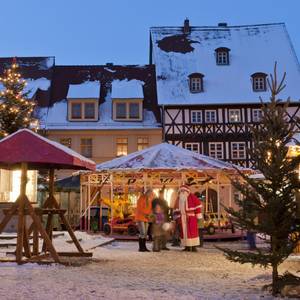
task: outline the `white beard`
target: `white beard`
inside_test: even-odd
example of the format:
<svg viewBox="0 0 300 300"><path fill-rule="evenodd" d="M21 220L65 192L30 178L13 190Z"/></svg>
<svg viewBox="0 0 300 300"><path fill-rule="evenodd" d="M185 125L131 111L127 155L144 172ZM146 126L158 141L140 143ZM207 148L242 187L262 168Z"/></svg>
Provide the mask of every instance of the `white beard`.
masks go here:
<svg viewBox="0 0 300 300"><path fill-rule="evenodd" d="M181 192L179 195L179 209L182 214L185 214L186 212L186 202L188 197L188 193L186 192Z"/></svg>

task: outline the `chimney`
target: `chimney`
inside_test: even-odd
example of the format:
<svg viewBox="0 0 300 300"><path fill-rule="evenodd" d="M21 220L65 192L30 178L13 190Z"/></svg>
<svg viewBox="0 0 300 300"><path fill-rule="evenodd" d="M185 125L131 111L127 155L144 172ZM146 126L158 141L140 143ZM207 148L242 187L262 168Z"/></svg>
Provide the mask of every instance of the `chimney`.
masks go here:
<svg viewBox="0 0 300 300"><path fill-rule="evenodd" d="M225 22L221 22L223 23L218 23L218 27L227 27L227 23Z"/></svg>
<svg viewBox="0 0 300 300"><path fill-rule="evenodd" d="M190 29L189 20L187 17L184 21L183 32L185 34L189 34L190 33Z"/></svg>

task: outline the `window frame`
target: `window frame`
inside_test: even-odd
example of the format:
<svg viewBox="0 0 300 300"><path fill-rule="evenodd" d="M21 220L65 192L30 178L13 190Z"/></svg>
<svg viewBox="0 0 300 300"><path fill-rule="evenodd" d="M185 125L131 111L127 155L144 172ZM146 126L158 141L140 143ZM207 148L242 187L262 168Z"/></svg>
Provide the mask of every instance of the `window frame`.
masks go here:
<svg viewBox="0 0 300 300"><path fill-rule="evenodd" d="M246 143L244 142L231 142L231 159L236 160L246 159ZM243 156L240 156L241 150L239 148L234 150L233 147L234 149L233 145L235 144L240 145L242 144L244 148L243 152ZM235 157L234 158L234 153L235 151L238 155Z"/></svg>
<svg viewBox="0 0 300 300"><path fill-rule="evenodd" d="M191 142L187 142L189 143L185 143L184 148L187 150L200 154L200 145L199 143ZM193 146L197 146L197 151L193 150ZM191 149L187 149L187 146L191 146Z"/></svg>
<svg viewBox="0 0 300 300"><path fill-rule="evenodd" d="M258 123L261 122L262 114L262 112L263 114L262 109L256 108L258 109L252 109L252 120L254 123ZM259 119L256 117L255 119L254 115L255 117L255 112L261 112L259 113L260 115Z"/></svg>
<svg viewBox="0 0 300 300"><path fill-rule="evenodd" d="M82 155L88 158L92 158L93 156L93 138L89 137L85 137L80 139L80 151L81 155ZM84 153L83 148L86 147L90 147L90 155L86 155L86 153ZM83 143L83 140L89 140L91 141L90 145L86 144Z"/></svg>
<svg viewBox="0 0 300 300"><path fill-rule="evenodd" d="M116 157L120 157L128 155L128 137L117 137L116 140ZM123 147L126 146L126 155L124 149L120 150L123 154L119 154L119 149L118 148L119 146ZM120 140L124 140L123 142Z"/></svg>
<svg viewBox="0 0 300 300"><path fill-rule="evenodd" d="M230 64L230 54L229 56L230 49L225 47L220 47L216 49L215 48L216 65L222 66L226 66ZM221 54L221 53L226 55L226 62L224 63L220 61L222 60L219 60L219 54Z"/></svg>
<svg viewBox="0 0 300 300"><path fill-rule="evenodd" d="M209 142L208 144L208 148L209 156L216 159L221 160L225 159L224 158L224 146L223 142ZM216 146L221 145L221 150L215 149L214 150L212 149L211 148L212 145ZM221 157L218 156L218 151L222 151L222 153ZM212 155L212 151L214 151L216 155Z"/></svg>
<svg viewBox="0 0 300 300"><path fill-rule="evenodd" d="M203 122L203 114L202 110L191 110L191 114L190 119L192 124L202 124ZM193 114L196 114L196 119L198 120L194 121L193 120ZM200 117L200 122L198 119L199 115Z"/></svg>
<svg viewBox="0 0 300 300"><path fill-rule="evenodd" d="M137 150L140 151L145 149L149 147L149 137L147 136L141 136L137 137ZM140 140L144 140L142 142L138 141ZM139 147L140 145L141 147L141 148ZM146 142L144 141L147 140Z"/></svg>
<svg viewBox="0 0 300 300"><path fill-rule="evenodd" d="M218 122L217 117L217 110L206 110L204 111L205 117L205 123L208 124L216 124ZM212 122L211 120L211 116L209 121L207 117L207 112L210 113L214 112L215 114L215 121Z"/></svg>
<svg viewBox="0 0 300 300"><path fill-rule="evenodd" d="M124 121L129 122L142 121L143 119L143 100L141 99L132 99L128 100L122 99L113 99L113 120L116 121ZM139 117L137 118L130 118L130 104L138 104L139 106ZM120 104L125 104L126 117L124 118L118 118L117 115L117 105Z"/></svg>
<svg viewBox="0 0 300 300"><path fill-rule="evenodd" d="M252 85L252 90L255 92L263 92L267 91L267 74L262 72L258 72L251 75ZM263 84L263 87L261 88L257 88L256 83L257 80L262 80Z"/></svg>
<svg viewBox="0 0 300 300"><path fill-rule="evenodd" d="M68 99L68 121L82 122L97 121L98 121L99 115L98 104L98 100L96 99ZM94 106L94 118L85 118L85 105L87 104L93 104ZM77 105L80 104L80 118L74 118L72 115L72 107L73 105Z"/></svg>
<svg viewBox="0 0 300 300"><path fill-rule="evenodd" d="M231 123L238 123L242 122L242 117L241 110L239 109L228 109L228 122ZM238 115L239 119L237 120L231 120L231 113L234 112L238 112Z"/></svg>
<svg viewBox="0 0 300 300"><path fill-rule="evenodd" d="M189 88L191 93L199 93L204 92L203 81L203 79L204 75L200 73L193 73L188 76L189 80ZM194 89L193 86L193 82L191 81L196 80L196 79L200 81L200 88L198 89Z"/></svg>

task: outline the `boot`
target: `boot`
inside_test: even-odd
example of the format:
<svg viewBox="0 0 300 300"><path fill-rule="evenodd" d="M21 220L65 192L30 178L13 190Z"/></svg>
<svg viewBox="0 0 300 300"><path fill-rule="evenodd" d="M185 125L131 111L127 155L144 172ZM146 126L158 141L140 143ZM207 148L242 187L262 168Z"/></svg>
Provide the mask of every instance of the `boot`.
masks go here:
<svg viewBox="0 0 300 300"><path fill-rule="evenodd" d="M160 240L156 237L154 237L153 240L153 252L160 252L160 247L159 243L160 245Z"/></svg>
<svg viewBox="0 0 300 300"><path fill-rule="evenodd" d="M194 247L191 247L191 252L197 252L198 251L196 246L192 246Z"/></svg>
<svg viewBox="0 0 300 300"><path fill-rule="evenodd" d="M146 239L144 238L143 237L142 242L143 252L149 252L151 251L147 249L146 244Z"/></svg>
<svg viewBox="0 0 300 300"><path fill-rule="evenodd" d="M138 239L139 245L139 250L137 251L141 252L144 252L143 247L143 239L141 238Z"/></svg>
<svg viewBox="0 0 300 300"><path fill-rule="evenodd" d="M191 247L186 247L181 251L191 251L190 248Z"/></svg>

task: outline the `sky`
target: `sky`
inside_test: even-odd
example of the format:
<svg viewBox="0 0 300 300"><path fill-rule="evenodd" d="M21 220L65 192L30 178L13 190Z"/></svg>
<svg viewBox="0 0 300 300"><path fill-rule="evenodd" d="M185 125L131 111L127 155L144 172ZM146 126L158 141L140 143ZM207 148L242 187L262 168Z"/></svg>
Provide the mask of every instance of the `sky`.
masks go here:
<svg viewBox="0 0 300 300"><path fill-rule="evenodd" d="M0 57L23 56L55 56L56 64L63 65L104 64L110 62L117 64L147 64L149 60L149 27L154 26L182 26L184 19L189 18L191 26L214 26L221 22L226 22L230 25L243 25L282 22L286 23L287 28L299 59L300 59L300 17L300 0L175 0L25 0L2 0L0 22L2 40L0 50Z"/></svg>

